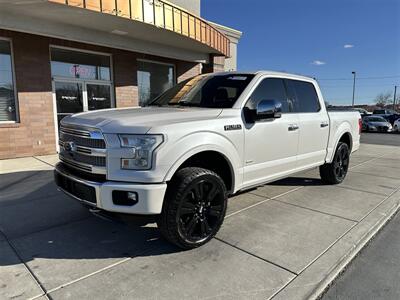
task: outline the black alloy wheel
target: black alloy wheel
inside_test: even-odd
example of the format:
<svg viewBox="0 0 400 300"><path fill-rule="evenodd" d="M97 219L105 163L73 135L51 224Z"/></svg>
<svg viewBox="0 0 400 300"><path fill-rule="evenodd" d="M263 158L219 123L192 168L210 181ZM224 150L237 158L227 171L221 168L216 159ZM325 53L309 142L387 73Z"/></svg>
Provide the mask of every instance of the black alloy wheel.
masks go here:
<svg viewBox="0 0 400 300"><path fill-rule="evenodd" d="M179 234L186 240L194 243L201 242L206 239L215 232L218 227L224 212L224 199L223 190L219 188L218 181L208 178L206 179L201 179L194 182L192 184L185 194L181 203L178 209L177 218Z"/></svg>
<svg viewBox="0 0 400 300"><path fill-rule="evenodd" d="M338 184L342 182L345 178L347 174L349 166L350 158L350 151L349 146L345 143L339 141L332 163L327 163L319 167L321 179L324 183L331 184Z"/></svg>
<svg viewBox="0 0 400 300"><path fill-rule="evenodd" d="M338 150L335 155L334 162L334 169L335 175L339 182L343 181L347 173L349 165L349 151L347 145L344 148L343 144Z"/></svg>
<svg viewBox="0 0 400 300"><path fill-rule="evenodd" d="M206 243L213 238L220 228L224 219L227 207L227 193L225 185L220 176L211 170L195 167L189 167L179 170L168 184L167 192L164 201L162 212L157 222L159 228L162 234L167 240L183 249L190 249L198 247Z"/></svg>

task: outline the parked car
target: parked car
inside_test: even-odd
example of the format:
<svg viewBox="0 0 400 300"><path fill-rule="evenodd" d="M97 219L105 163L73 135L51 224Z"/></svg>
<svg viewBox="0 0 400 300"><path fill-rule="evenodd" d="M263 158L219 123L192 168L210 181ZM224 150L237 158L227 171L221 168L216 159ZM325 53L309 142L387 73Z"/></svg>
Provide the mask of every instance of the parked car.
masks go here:
<svg viewBox="0 0 400 300"><path fill-rule="evenodd" d="M362 108L354 108L354 110L358 111L362 117L368 116L372 114L366 110Z"/></svg>
<svg viewBox="0 0 400 300"><path fill-rule="evenodd" d="M289 176L294 173L319 166L322 181L329 184L337 184L343 181L348 171L350 154L359 148L361 125L360 113L353 111L327 112L319 86L312 78L274 72L239 73L229 72L196 76L178 84L155 99L149 107L139 108L98 110L69 116L61 120L60 137L60 161L55 170L55 180L60 189L98 213L108 212L150 216L156 221L163 236L171 242L184 249L197 247L209 241L218 231L223 222L227 207L227 196Z"/></svg>
<svg viewBox="0 0 400 300"><path fill-rule="evenodd" d="M398 119L394 122L393 128L393 131L398 132L400 132L400 118Z"/></svg>
<svg viewBox="0 0 400 300"><path fill-rule="evenodd" d="M398 119L400 118L400 114L399 114L395 113L397 114L383 115L379 115L381 116L387 120L390 124L394 125L394 122Z"/></svg>
<svg viewBox="0 0 400 300"><path fill-rule="evenodd" d="M397 112L393 110L389 109L375 109L373 112L373 114L386 115L397 114Z"/></svg>
<svg viewBox="0 0 400 300"><path fill-rule="evenodd" d="M376 115L365 117L364 117L362 121L363 125L362 123L363 130L371 132L391 132L392 130L392 126L384 117Z"/></svg>

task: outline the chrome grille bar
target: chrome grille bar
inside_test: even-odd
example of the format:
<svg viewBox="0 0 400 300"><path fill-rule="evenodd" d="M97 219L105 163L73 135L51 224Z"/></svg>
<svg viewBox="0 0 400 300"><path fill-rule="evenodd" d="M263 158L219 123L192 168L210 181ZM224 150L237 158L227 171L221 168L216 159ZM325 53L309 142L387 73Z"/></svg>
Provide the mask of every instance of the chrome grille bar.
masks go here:
<svg viewBox="0 0 400 300"><path fill-rule="evenodd" d="M95 156L106 157L106 149L98 148L92 148L84 146L76 146L76 150L73 152L76 152L84 155ZM59 142L60 148L64 148L64 142L60 140Z"/></svg>
<svg viewBox="0 0 400 300"><path fill-rule="evenodd" d="M72 126L65 126L65 124L60 127L60 136L59 141L60 149L59 158L65 165L88 173L106 175L106 157L107 155L106 144L102 134L98 129L89 129Z"/></svg>
<svg viewBox="0 0 400 300"><path fill-rule="evenodd" d="M106 168L104 167L100 167L87 164L79 162L74 161L66 158L60 155L59 157L61 161L67 165L67 166L83 171L91 173L96 174L106 175Z"/></svg>

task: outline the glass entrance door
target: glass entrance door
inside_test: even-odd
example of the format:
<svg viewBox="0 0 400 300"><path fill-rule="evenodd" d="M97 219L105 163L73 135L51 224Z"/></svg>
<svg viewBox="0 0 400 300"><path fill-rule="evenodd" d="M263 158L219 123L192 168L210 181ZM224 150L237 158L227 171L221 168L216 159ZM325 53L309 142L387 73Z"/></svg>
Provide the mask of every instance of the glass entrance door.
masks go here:
<svg viewBox="0 0 400 300"><path fill-rule="evenodd" d="M58 126L62 118L72 114L86 111L111 108L112 107L111 90L111 85L109 84L85 82L86 81L54 81L54 89L57 111L57 116Z"/></svg>
<svg viewBox="0 0 400 300"><path fill-rule="evenodd" d="M93 110L111 108L111 94L110 85L106 84L97 84L87 83L86 86L87 97L88 103L88 110Z"/></svg>
<svg viewBox="0 0 400 300"><path fill-rule="evenodd" d="M59 126L61 120L65 117L72 114L84 111L83 83L75 82L63 82L55 82L54 85L57 110L57 121Z"/></svg>
<svg viewBox="0 0 400 300"><path fill-rule="evenodd" d="M60 121L65 117L72 114L87 111L111 108L113 105L113 101L111 89L112 85L107 83L102 83L94 81L73 80L63 79L54 79L53 86L53 93L55 101L56 112L55 113L55 122L57 122L56 139L57 137L57 150L59 150L58 141L58 132L60 125Z"/></svg>

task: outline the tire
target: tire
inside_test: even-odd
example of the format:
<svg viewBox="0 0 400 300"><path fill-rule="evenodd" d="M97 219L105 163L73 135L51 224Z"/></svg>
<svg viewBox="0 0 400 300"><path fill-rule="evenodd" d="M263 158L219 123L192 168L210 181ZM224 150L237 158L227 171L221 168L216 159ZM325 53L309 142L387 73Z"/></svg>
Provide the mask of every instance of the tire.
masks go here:
<svg viewBox="0 0 400 300"><path fill-rule="evenodd" d="M212 171L206 169L194 167L188 167L178 171L168 185L162 212L157 222L158 227L165 239L181 248L186 250L198 247L206 243L213 238L220 228L223 222L226 213L227 205L227 194L226 187L221 177Z"/></svg>
<svg viewBox="0 0 400 300"><path fill-rule="evenodd" d="M349 165L350 157L350 153L349 148L347 144L339 141L332 163L327 163L323 165L319 168L321 178L324 183L329 184L338 184L342 182L346 177Z"/></svg>

